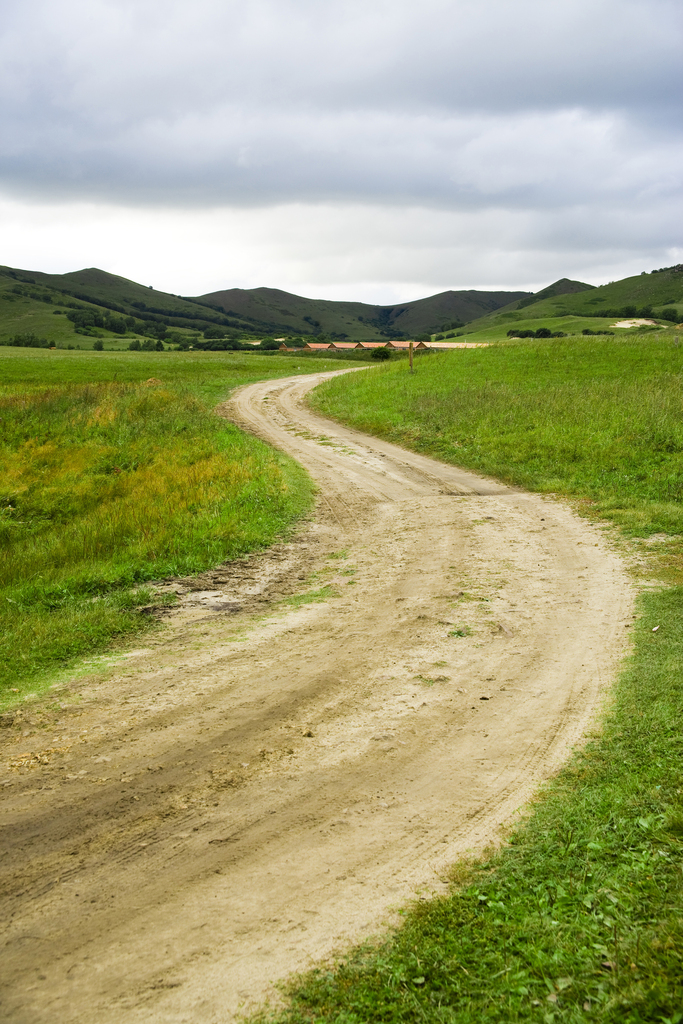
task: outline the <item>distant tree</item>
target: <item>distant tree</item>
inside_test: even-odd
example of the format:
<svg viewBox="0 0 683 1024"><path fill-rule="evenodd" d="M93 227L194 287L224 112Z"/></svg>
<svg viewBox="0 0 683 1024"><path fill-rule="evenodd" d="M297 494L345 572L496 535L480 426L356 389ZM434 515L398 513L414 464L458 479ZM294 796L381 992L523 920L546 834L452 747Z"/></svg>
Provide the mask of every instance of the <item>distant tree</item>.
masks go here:
<svg viewBox="0 0 683 1024"><path fill-rule="evenodd" d="M66 315L68 319L73 322L76 327L84 328L93 327L101 328L104 327L104 318L96 311L83 308L70 310Z"/></svg>
<svg viewBox="0 0 683 1024"><path fill-rule="evenodd" d="M531 338L536 337L536 332L532 330L524 329L513 329L508 330L507 335L508 337L523 338Z"/></svg>
<svg viewBox="0 0 683 1024"><path fill-rule="evenodd" d="M204 339L223 339L228 335L228 331L222 327L216 326L211 326L204 330Z"/></svg>
<svg viewBox="0 0 683 1024"><path fill-rule="evenodd" d="M32 332L28 332L23 334L17 334L10 339L9 345L13 347L48 348L52 345L47 339L38 337Z"/></svg>
<svg viewBox="0 0 683 1024"><path fill-rule="evenodd" d="M93 350L98 351L102 351L104 346L103 347L103 343L101 339L97 339L93 344Z"/></svg>
<svg viewBox="0 0 683 1024"><path fill-rule="evenodd" d="M157 352L161 352L165 351L165 349L162 341L160 339L156 342L155 349Z"/></svg>
<svg viewBox="0 0 683 1024"><path fill-rule="evenodd" d="M127 327L126 321L121 317L111 316L106 319L104 325L106 329L114 333L120 334L122 335L126 333Z"/></svg>
<svg viewBox="0 0 683 1024"><path fill-rule="evenodd" d="M138 339L134 339L128 346L128 351L141 351L141 344Z"/></svg>
<svg viewBox="0 0 683 1024"><path fill-rule="evenodd" d="M677 323L679 319L679 315L677 310L673 307L669 307L662 310L659 318L675 323Z"/></svg>
<svg viewBox="0 0 683 1024"><path fill-rule="evenodd" d="M390 359L390 353L388 349L384 347L383 347L372 350L371 357L372 358L379 361L384 361Z"/></svg>
<svg viewBox="0 0 683 1024"><path fill-rule="evenodd" d="M550 329L546 327L541 327L534 332L534 336L537 338L549 338L553 335Z"/></svg>

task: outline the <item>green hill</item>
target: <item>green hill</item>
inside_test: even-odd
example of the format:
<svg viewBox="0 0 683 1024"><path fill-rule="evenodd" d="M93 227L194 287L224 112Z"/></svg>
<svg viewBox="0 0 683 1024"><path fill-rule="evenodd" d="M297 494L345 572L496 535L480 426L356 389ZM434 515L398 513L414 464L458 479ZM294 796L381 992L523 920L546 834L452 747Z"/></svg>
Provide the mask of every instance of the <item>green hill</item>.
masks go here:
<svg viewBox="0 0 683 1024"><path fill-rule="evenodd" d="M94 327L97 334L115 340L117 332L106 328L118 318L127 319L127 331L142 335L148 327L161 324L174 331L201 333L213 326L232 336L261 337L265 335L350 337L364 339L404 338L461 326L470 320L529 296L527 292L450 291L413 302L390 306L308 299L275 289L231 289L194 298L167 293L94 268L58 275L0 266L0 344L19 333L32 332L60 344L73 338L74 330L69 321L50 320L56 307L69 316L69 309L91 310L105 323Z"/></svg>
<svg viewBox="0 0 683 1024"><path fill-rule="evenodd" d="M285 334L325 334L331 337L370 338L409 338L416 335L455 328L512 302L525 299L530 293L515 292L448 291L411 302L387 306L373 305L364 303L309 299L270 288L244 289L234 288L205 295L200 298L223 309L226 315L270 323Z"/></svg>
<svg viewBox="0 0 683 1024"><path fill-rule="evenodd" d="M598 321L596 328L608 326L599 317L648 315L683 320L683 267L673 267L597 287L564 278L535 293L522 292L448 291L410 302L384 306L362 303L310 299L271 288L229 289L189 298L157 290L94 268L58 275L0 267L0 345L17 338L45 340L58 346L92 347L92 339L105 339L108 348L127 347L132 338L158 338L197 346L230 344L230 339L287 336L368 339L413 338L457 329L468 336L503 338L511 327L572 317L571 332L579 327L578 318ZM204 341L208 331L208 338L227 338L227 342ZM567 329L559 322L554 329Z"/></svg>
<svg viewBox="0 0 683 1024"><path fill-rule="evenodd" d="M597 287L593 287L564 279L530 297L514 302L468 324L467 334L523 321L571 316L609 319L621 317L646 316L661 317L665 310L675 310L679 322L683 317L683 264L628 278Z"/></svg>
<svg viewBox="0 0 683 1024"><path fill-rule="evenodd" d="M18 315L22 328L29 324L40 329L47 326L40 314L40 304L51 306L97 310L106 317L121 316L135 319L140 327L146 324L164 324L168 327L197 331L216 325L241 331L250 331L251 325L241 321L230 321L221 309L214 309L201 300L182 297L156 290L94 268L61 275L55 275L0 266L0 341L7 332L6 327L9 323L11 333ZM58 337L60 332L52 325L51 335Z"/></svg>

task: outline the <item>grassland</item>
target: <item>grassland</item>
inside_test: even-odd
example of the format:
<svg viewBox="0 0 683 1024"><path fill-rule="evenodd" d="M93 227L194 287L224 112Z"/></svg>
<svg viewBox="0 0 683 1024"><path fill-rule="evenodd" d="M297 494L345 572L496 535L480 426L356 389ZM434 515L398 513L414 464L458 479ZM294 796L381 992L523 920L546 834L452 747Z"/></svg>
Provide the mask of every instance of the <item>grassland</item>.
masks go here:
<svg viewBox="0 0 683 1024"><path fill-rule="evenodd" d="M192 573L270 543L308 509L311 498L311 482L297 464L213 415L211 408L238 384L293 372L292 361L239 354L73 352L0 348L0 667L0 701L5 705L46 686L55 671L73 664L76 658L103 650L115 638L151 627L134 609L147 599L146 583L172 575ZM318 360L301 365L300 371L325 369L328 364Z"/></svg>
<svg viewBox="0 0 683 1024"><path fill-rule="evenodd" d="M416 363L417 372L411 376L403 364L393 363L364 374L328 382L316 389L313 400L320 411L361 429L437 457L537 491L560 493L590 500L594 512L613 520L635 537L664 532L677 537L683 534L683 423L679 414L683 401L683 351L668 333L640 337L572 338L509 344L424 357Z"/></svg>
<svg viewBox="0 0 683 1024"><path fill-rule="evenodd" d="M497 327L504 323L509 327L516 326L521 320L563 317L567 315L593 317L603 309L620 309L628 305L639 307L650 305L656 318L665 307L677 309L679 323L683 318L683 272L669 270L661 273L645 273L597 287L579 291L545 296L552 288L543 290L538 296L538 301L529 303L528 299L522 300L523 306L516 301L468 323L468 331L472 333Z"/></svg>
<svg viewBox="0 0 683 1024"><path fill-rule="evenodd" d="M612 331L616 337L644 337L654 332L657 328L650 327L646 332L641 327L625 328L613 328L612 324L623 318L613 318L609 319L573 316L562 316L540 315L533 318L520 315L506 314L477 329L477 324L469 325L457 333L464 342L487 342L507 340L509 331L534 330L547 327L551 332L562 332L568 336L581 337L583 330L600 331ZM672 325L660 321L658 325L660 329L669 331L673 338L675 331Z"/></svg>
<svg viewBox="0 0 683 1024"><path fill-rule="evenodd" d="M290 985L286 1010L262 1017L288 1024L392 1022L470 1024L526 1022L574 1024L593 1020L605 1024L679 1024L683 1019L683 738L680 723L683 718L683 587L675 586L642 594L633 652L595 735L538 798L527 820L514 829L500 850L477 863L456 865L450 896L405 910L405 925L381 944L357 949L335 966L315 971ZM644 339L566 340L524 343L425 358L412 377L401 364L320 386L313 396L320 411L420 451L529 487L576 497L586 513L611 519L633 538L667 531L662 548L669 576L680 579L681 489L683 485L682 352L659 336Z"/></svg>

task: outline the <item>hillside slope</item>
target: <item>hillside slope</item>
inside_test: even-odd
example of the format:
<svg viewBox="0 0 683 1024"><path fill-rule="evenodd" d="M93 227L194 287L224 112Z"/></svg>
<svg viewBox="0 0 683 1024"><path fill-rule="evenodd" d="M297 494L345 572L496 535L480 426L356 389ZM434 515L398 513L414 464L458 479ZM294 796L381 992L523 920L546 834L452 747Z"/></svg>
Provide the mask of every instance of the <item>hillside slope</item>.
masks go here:
<svg viewBox="0 0 683 1024"><path fill-rule="evenodd" d="M66 298L143 321L163 323L170 327L202 331L211 326L220 326L240 334L263 335L317 335L323 333L331 336L375 339L408 337L461 325L473 319L529 296L528 292L449 291L412 302L388 306L310 299L272 288L229 289L193 298L166 293L96 268L90 268L61 275L0 266L0 291L9 296L8 302L23 302L23 319L42 330L45 310L42 304L67 305ZM0 308L0 338L7 333L3 328L7 319ZM16 317L10 317L15 327L22 329L27 325L14 323ZM19 312L19 306L13 306L11 312Z"/></svg>
<svg viewBox="0 0 683 1024"><path fill-rule="evenodd" d="M499 308L529 297L529 292L448 291L407 303L385 306L362 303L311 299L298 296L276 289L265 288L247 289L234 288L202 295L200 299L221 308L228 316L269 323L280 327L283 333L304 335L322 333L338 337L365 338L405 338L459 326Z"/></svg>
<svg viewBox="0 0 683 1024"><path fill-rule="evenodd" d="M603 313L634 316L640 312L642 316L649 307L651 314L656 317L665 309L676 309L679 320L683 318L683 265L645 273L597 287L593 287L564 279L530 297L514 302L468 324L468 333L512 323L522 320L553 318L565 316L598 317Z"/></svg>

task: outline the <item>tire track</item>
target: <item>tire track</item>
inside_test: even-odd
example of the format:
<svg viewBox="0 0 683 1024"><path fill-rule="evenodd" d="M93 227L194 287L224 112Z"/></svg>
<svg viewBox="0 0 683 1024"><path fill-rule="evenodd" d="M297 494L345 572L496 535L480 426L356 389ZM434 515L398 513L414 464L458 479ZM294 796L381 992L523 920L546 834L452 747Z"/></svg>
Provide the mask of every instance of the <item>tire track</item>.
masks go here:
<svg viewBox="0 0 683 1024"><path fill-rule="evenodd" d="M306 465L321 491L316 516L293 541L191 581L173 581L181 600L155 641L70 684L52 703L23 710L1 734L2 778L0 883L3 902L3 1020L25 1024L138 1024L225 1021L269 994L278 978L396 921L392 908L418 891L440 891L442 870L462 852L488 843L579 740L620 660L632 614L632 588L603 535L560 503L514 490L321 419L304 406L306 392L329 374L249 385L220 411ZM325 587L330 598L295 607L285 597Z"/></svg>

